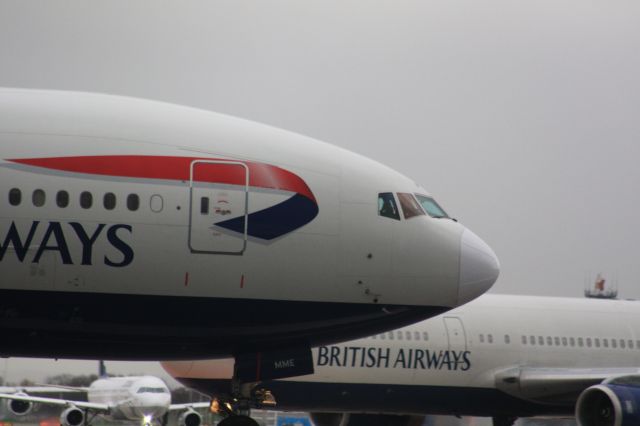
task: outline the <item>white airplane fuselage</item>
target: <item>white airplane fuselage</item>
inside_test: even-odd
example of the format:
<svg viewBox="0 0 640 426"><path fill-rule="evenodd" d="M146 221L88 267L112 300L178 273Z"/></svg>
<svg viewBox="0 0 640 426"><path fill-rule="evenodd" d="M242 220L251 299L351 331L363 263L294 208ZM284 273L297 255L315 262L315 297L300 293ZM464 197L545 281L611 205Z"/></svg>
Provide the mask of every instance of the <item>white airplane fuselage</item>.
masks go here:
<svg viewBox="0 0 640 426"><path fill-rule="evenodd" d="M416 194L430 201L429 193L404 176L367 158L296 134L215 113L151 101L83 93L1 89L0 98L0 330L5 337L0 352L4 356L32 356L122 359L195 358L294 345L325 344L386 330L427 318L473 299L488 289L498 277L498 262L489 246L456 221L428 213L416 200ZM396 210L383 210L381 204L390 201Z"/></svg>
<svg viewBox="0 0 640 426"><path fill-rule="evenodd" d="M435 414L509 417L572 415L579 395L586 389L608 378L640 374L640 302L523 296L485 295L472 302L442 315L401 329L345 343L313 348L315 374L265 383L278 399L278 409L324 412L377 413L416 415ZM211 395L223 394L234 363L220 359L207 361L164 362L163 367L182 383Z"/></svg>
<svg viewBox="0 0 640 426"><path fill-rule="evenodd" d="M116 420L140 420L146 417L158 419L166 414L171 404L171 396L170 391L166 385L161 379L151 376L131 376L125 377L100 379L93 382L87 391L87 398L89 402L110 405L111 409L107 417Z"/></svg>

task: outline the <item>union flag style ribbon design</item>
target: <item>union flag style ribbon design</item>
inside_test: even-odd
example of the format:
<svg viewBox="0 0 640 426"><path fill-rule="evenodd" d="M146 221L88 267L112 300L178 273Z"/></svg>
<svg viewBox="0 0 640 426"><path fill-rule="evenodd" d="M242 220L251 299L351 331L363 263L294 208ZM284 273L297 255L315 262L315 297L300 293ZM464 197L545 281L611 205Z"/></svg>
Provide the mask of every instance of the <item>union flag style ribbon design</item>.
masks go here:
<svg viewBox="0 0 640 426"><path fill-rule="evenodd" d="M273 165L258 162L200 157L158 156L136 155L103 155L101 156L82 156L9 159L12 163L66 173L148 180L165 180L186 182L190 181L191 165L194 161L231 161L244 164L249 170L248 189L270 190L276 193L292 195L285 200L267 208L248 214L248 236L270 242L309 223L317 216L319 209L315 196L304 180L294 173ZM193 182L245 186L246 172L244 168L234 164L216 163L216 167L194 168ZM244 215L215 223L215 225L244 235Z"/></svg>

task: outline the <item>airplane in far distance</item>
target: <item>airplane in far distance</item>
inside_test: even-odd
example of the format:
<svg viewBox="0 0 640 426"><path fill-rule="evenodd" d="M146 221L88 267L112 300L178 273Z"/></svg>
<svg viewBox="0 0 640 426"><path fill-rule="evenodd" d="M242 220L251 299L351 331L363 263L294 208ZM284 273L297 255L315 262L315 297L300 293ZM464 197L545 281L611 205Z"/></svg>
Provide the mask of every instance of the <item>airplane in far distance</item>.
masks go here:
<svg viewBox="0 0 640 426"><path fill-rule="evenodd" d="M111 421L140 421L142 426L165 425L170 411L179 411L178 426L200 426L203 417L195 410L210 407L210 402L201 402L181 404L171 404L171 393L164 381L155 376L136 376L108 377L103 362L100 362L100 378L92 383L86 388L52 385L33 387L15 387L15 393L0 393L0 399L8 400L7 406L10 412L18 416L29 414L36 404L56 405L64 408L60 416L61 426L88 426L96 416L100 415ZM42 397L27 394L32 391L41 391L48 389L57 388L86 393L88 401L80 401L58 398Z"/></svg>
<svg viewBox="0 0 640 426"><path fill-rule="evenodd" d="M489 294L440 316L397 330L345 343L323 346L313 349L315 374L265 383L277 396L277 410L311 411L316 426L381 425L405 426L422 423L426 414L491 417L495 426L510 426L520 417L575 417L580 426L627 426L640 424L640 302L632 301L501 295ZM186 362L162 362L164 369L182 383L211 396L223 395L233 367L231 361L218 359Z"/></svg>

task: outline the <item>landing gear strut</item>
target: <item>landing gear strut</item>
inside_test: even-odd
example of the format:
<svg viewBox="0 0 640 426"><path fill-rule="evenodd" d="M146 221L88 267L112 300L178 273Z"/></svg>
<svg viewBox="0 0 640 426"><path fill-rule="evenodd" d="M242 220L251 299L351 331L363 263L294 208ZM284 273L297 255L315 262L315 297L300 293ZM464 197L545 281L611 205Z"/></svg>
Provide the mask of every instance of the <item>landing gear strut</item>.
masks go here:
<svg viewBox="0 0 640 426"><path fill-rule="evenodd" d="M222 426L258 426L258 423L250 417L250 411L253 407L257 409L264 408L269 408L276 405L276 401L270 391L259 387L257 383L252 383L244 384L235 378L232 380L231 393L231 397L227 399L217 400L219 411L228 416L217 425Z"/></svg>
<svg viewBox="0 0 640 426"><path fill-rule="evenodd" d="M259 384L265 381L310 374L314 373L313 364L313 359L310 346L303 342L283 349L271 350L260 352L240 352L234 356L234 373L231 385L231 391L229 395L212 403L212 410L217 402L220 413L228 415L218 426L258 426L257 422L249 417L251 408L270 408L276 405L275 399L269 390Z"/></svg>

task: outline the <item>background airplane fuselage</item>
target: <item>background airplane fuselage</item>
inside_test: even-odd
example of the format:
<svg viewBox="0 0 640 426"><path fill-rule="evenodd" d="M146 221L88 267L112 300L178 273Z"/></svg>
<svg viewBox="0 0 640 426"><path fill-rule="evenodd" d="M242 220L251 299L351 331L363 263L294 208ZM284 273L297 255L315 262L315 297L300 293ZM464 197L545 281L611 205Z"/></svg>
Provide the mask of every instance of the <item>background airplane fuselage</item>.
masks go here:
<svg viewBox="0 0 640 426"><path fill-rule="evenodd" d="M338 148L273 128L204 111L147 101L99 95L7 89L0 91L0 325L5 339L0 351L4 355L145 359L182 358L229 354L244 344L249 348L277 347L285 343L320 344L406 324L435 314L473 298L485 291L497 277L497 262L488 248L481 266L490 279L465 282L460 255L464 240L478 238L454 221L423 216L405 221L378 216L378 193L385 192L425 193L416 183L383 165Z"/></svg>
<svg viewBox="0 0 640 426"><path fill-rule="evenodd" d="M608 376L625 375L640 371L640 302L520 296L485 295L469 304L432 319L380 335L341 344L320 347L313 350L316 374L265 383L278 399L278 409L335 412L406 414L443 414L487 416L573 415L576 399L585 388ZM166 362L162 365L171 374L185 384L212 395L224 393L226 378L230 376L233 362L222 360L189 362Z"/></svg>
<svg viewBox="0 0 640 426"><path fill-rule="evenodd" d="M130 377L108 378L100 379L93 382L87 391L88 402L106 404L113 407L108 416L115 420L139 420L146 416L161 418L168 410L171 403L171 396L170 391L166 385L161 379L151 376L128 376Z"/></svg>

